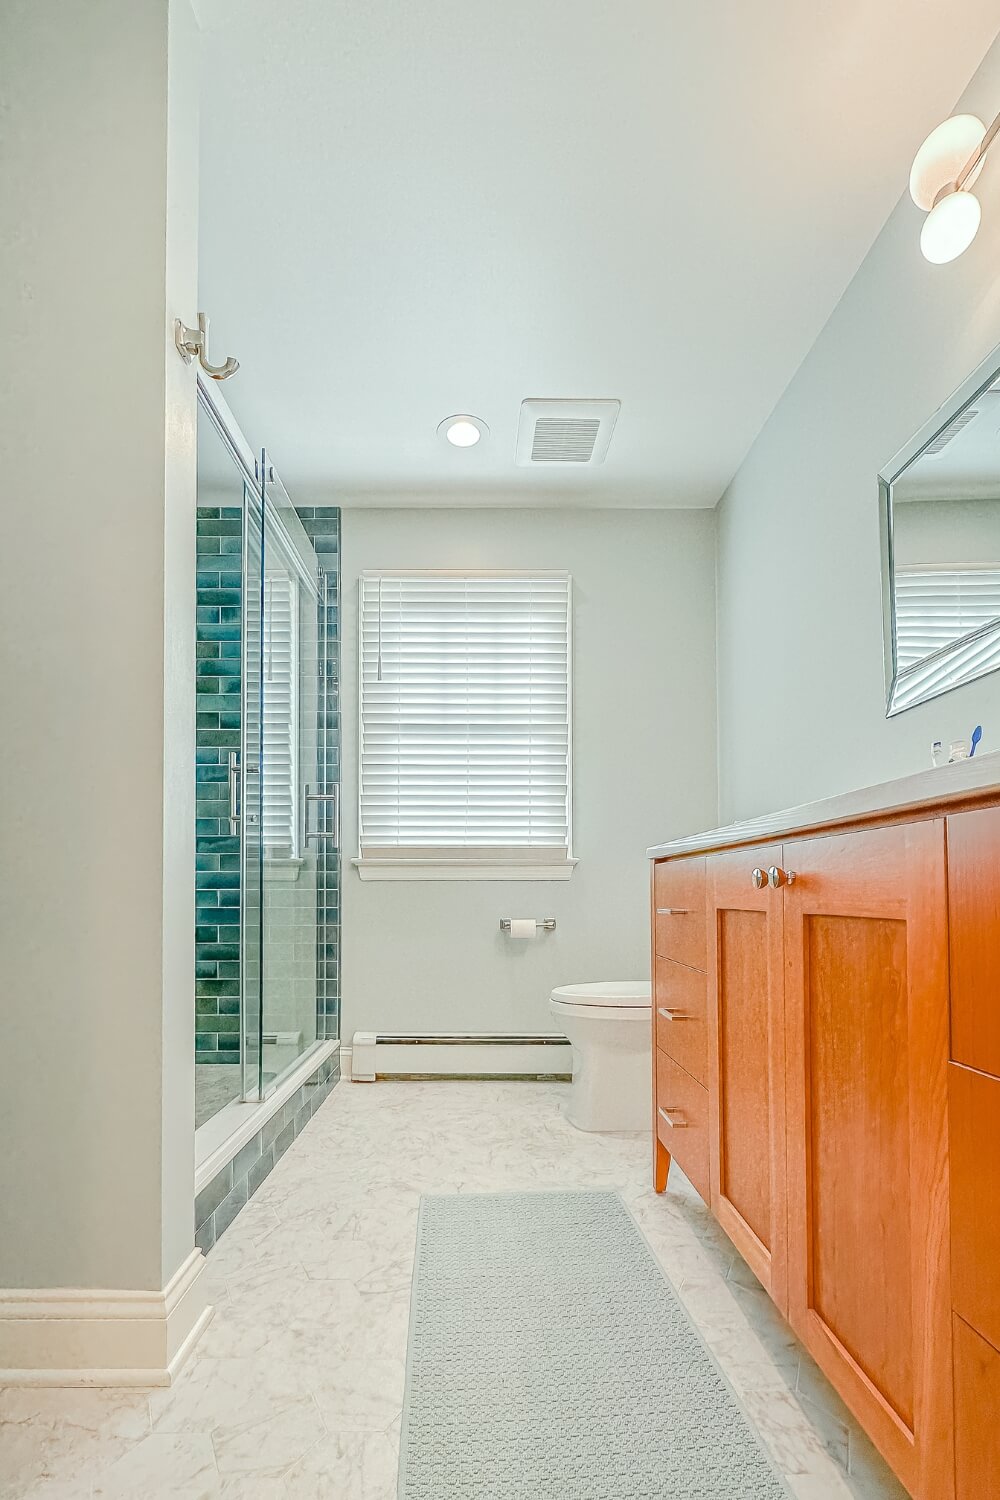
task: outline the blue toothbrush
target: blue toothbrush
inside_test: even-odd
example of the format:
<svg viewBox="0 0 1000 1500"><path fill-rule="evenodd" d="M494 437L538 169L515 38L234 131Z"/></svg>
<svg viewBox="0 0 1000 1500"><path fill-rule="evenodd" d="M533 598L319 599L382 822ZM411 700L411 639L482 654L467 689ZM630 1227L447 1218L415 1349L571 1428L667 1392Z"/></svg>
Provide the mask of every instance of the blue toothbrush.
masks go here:
<svg viewBox="0 0 1000 1500"><path fill-rule="evenodd" d="M977 747L982 737L982 725L977 725L972 733L970 753L970 758L974 755Z"/></svg>

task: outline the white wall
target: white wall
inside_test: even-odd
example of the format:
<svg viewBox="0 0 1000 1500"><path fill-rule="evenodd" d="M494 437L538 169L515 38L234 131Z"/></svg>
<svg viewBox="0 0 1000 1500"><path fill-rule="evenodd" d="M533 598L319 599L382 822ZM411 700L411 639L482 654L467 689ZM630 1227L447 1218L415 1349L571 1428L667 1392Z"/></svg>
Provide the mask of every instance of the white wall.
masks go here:
<svg viewBox="0 0 1000 1500"><path fill-rule="evenodd" d="M725 495L719 514L719 682L720 800L723 819L744 817L927 767L931 739L958 739L982 721L985 749L1000 747L1000 676L993 676L887 721L884 706L877 473L1000 340L1000 159L987 163L976 189L983 203L983 228L971 249L951 266L933 267L923 260L918 245L922 216L907 197L901 200L813 349L802 365ZM1000 102L1000 49L995 43L961 102L989 122ZM904 187L908 163L899 164Z"/></svg>
<svg viewBox="0 0 1000 1500"><path fill-rule="evenodd" d="M570 882L363 883L348 862L343 877L343 1036L357 1029L551 1031L547 995L555 984L648 976L648 867L643 853L648 844L713 823L716 815L714 630L714 513L703 511L515 511L348 509L343 514L342 598L345 852L357 854L357 628L359 571L382 568L563 569L574 575L574 792L576 869ZM497 929L500 916L556 917L557 930L518 950Z"/></svg>
<svg viewBox="0 0 1000 1500"><path fill-rule="evenodd" d="M4 739L0 795L0 979L3 1020L0 1072L0 1287L161 1289L193 1247L193 855L195 386L171 342L171 318L196 313L197 31L187 0L103 0L90 6L5 5L0 33L0 90L6 114L0 198L12 229L0 243L0 314L5 356L0 366L0 449L4 456L4 543L0 548L0 693Z"/></svg>
<svg viewBox="0 0 1000 1500"><path fill-rule="evenodd" d="M1000 567L1000 499L940 500L895 503L893 509L893 551L897 565L944 564L958 567L994 565Z"/></svg>

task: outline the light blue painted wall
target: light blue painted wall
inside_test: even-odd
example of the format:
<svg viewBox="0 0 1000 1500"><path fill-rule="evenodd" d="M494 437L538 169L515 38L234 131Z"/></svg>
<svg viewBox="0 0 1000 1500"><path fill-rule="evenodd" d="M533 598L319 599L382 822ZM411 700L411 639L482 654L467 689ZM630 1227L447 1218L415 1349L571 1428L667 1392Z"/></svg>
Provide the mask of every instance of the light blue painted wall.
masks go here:
<svg viewBox="0 0 1000 1500"><path fill-rule="evenodd" d="M994 155L979 180L984 225L970 252L949 266L933 267L923 260L918 244L922 215L904 196L735 477L719 509L718 616L720 799L723 820L745 817L926 768L932 738L955 739L984 723L984 747L1000 747L1000 674L886 721L884 697L877 472L965 379L1000 339L1000 160ZM1000 43L994 44L960 104L989 122L1000 104ZM909 163L900 163L902 187Z"/></svg>

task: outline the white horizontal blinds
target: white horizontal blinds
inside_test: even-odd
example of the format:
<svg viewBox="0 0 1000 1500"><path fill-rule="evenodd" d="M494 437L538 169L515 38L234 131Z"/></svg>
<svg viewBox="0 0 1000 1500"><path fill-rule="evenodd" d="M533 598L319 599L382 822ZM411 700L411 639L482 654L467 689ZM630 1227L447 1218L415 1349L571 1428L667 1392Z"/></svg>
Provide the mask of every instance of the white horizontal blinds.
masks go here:
<svg viewBox="0 0 1000 1500"><path fill-rule="evenodd" d="M298 582L288 575L268 574L264 581L263 666L262 834L265 850L294 855L298 853L297 818L298 688Z"/></svg>
<svg viewBox="0 0 1000 1500"><path fill-rule="evenodd" d="M897 709L905 708L936 694L1000 668L1000 620L992 629L986 628L956 644L950 649L914 665L898 676L893 701Z"/></svg>
<svg viewBox="0 0 1000 1500"><path fill-rule="evenodd" d="M905 671L925 657L1000 618L1000 568L909 568L897 568L895 576L896 648L898 671Z"/></svg>
<svg viewBox="0 0 1000 1500"><path fill-rule="evenodd" d="M362 578L361 720L362 724L361 855L476 859L488 862L565 859L569 853L570 699L569 664L569 577L553 575L467 576L416 573Z"/></svg>

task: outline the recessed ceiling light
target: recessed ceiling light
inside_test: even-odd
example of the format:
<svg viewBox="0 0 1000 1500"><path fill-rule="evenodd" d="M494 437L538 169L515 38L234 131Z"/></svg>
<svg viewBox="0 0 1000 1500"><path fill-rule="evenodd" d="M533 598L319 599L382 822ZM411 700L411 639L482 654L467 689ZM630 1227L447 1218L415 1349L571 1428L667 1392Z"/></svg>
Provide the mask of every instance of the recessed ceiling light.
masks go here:
<svg viewBox="0 0 1000 1500"><path fill-rule="evenodd" d="M477 417L464 414L456 414L445 419L437 428L438 435L451 445L461 448L468 448L477 444L481 438L487 436L489 431L487 424Z"/></svg>

